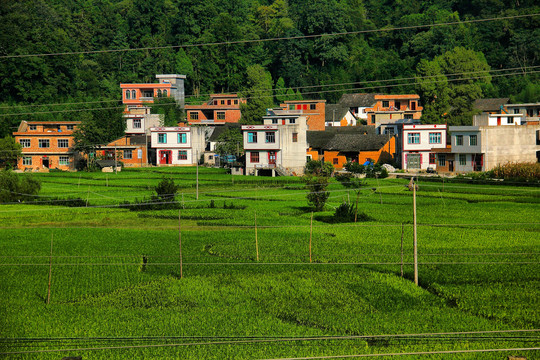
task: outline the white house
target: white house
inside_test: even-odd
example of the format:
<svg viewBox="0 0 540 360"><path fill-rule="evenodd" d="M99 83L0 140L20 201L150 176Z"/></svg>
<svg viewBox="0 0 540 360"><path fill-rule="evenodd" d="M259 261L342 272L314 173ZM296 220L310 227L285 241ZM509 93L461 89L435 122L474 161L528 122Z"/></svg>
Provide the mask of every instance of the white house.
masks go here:
<svg viewBox="0 0 540 360"><path fill-rule="evenodd" d="M511 114L509 113L493 113L491 114L475 115L473 119L473 126L512 126L523 125L525 122L525 115L520 113Z"/></svg>
<svg viewBox="0 0 540 360"><path fill-rule="evenodd" d="M201 127L154 127L150 129L151 135L151 146L156 152L156 165L160 166L183 165L196 165L198 159L205 149L206 137L206 129Z"/></svg>
<svg viewBox="0 0 540 360"><path fill-rule="evenodd" d="M244 147L246 158L246 173L251 174L258 175L261 170L266 170L271 172L273 177L277 173L282 175L293 174L302 174L305 166L307 145L306 135L307 125L307 117L302 115L302 111L275 109L269 109L266 116L263 117L264 125L246 125L242 126Z"/></svg>
<svg viewBox="0 0 540 360"><path fill-rule="evenodd" d="M357 119L353 114L348 107L338 104L326 104L325 121L325 127L357 126Z"/></svg>
<svg viewBox="0 0 540 360"><path fill-rule="evenodd" d="M446 132L447 128L446 124L431 124L427 125L413 124L408 125L404 124L401 128L399 133L398 142L401 152L401 164L403 169L414 170L425 170L429 167L435 168L435 158L434 149L446 149Z"/></svg>
<svg viewBox="0 0 540 360"><path fill-rule="evenodd" d="M163 126L164 116L159 114L150 114L150 107L139 107L135 108L131 108L128 113L123 115L126 122L126 127L125 131L126 135L140 135L149 134L150 128Z"/></svg>

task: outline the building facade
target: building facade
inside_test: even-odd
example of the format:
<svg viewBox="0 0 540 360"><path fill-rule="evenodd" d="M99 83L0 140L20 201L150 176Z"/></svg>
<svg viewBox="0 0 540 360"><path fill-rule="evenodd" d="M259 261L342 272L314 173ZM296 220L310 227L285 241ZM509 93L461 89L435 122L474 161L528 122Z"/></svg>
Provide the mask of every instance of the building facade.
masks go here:
<svg viewBox="0 0 540 360"><path fill-rule="evenodd" d="M240 104L245 104L246 100L238 97L236 94L212 94L209 101L200 105L186 105L185 108L187 116L187 120L189 124L199 124L197 123L211 124L238 123L241 117Z"/></svg>
<svg viewBox="0 0 540 360"><path fill-rule="evenodd" d="M15 140L21 144L23 156L19 160L17 165L19 169L26 170L58 169L63 170L75 170L75 163L79 158L79 154L73 150L74 143L73 134L80 122L73 121L57 122L32 122L22 121L17 131L13 133Z"/></svg>
<svg viewBox="0 0 540 360"><path fill-rule="evenodd" d="M326 111L326 100L299 100L297 101L286 101L279 106L284 110L295 111L302 111L302 114L307 117L307 129L313 131L325 131Z"/></svg>
<svg viewBox="0 0 540 360"><path fill-rule="evenodd" d="M159 74L155 76L158 80L158 83L124 83L119 85L122 90L122 101L126 108L126 112L129 112L132 108L141 107L147 104L154 103L154 98L163 97L173 97L178 105L182 107L184 106L185 97L184 82L187 76L176 74Z"/></svg>
<svg viewBox="0 0 540 360"><path fill-rule="evenodd" d="M401 166L403 169L416 171L417 170L426 170L429 168L436 169L436 154L437 150L446 148L446 144L447 128L446 124L412 125L403 124L399 131L397 143L399 147Z"/></svg>
<svg viewBox="0 0 540 360"><path fill-rule="evenodd" d="M261 170L270 171L273 176L277 173L283 175L293 174L298 175L303 174L306 158L307 140L306 142L307 117L302 115L299 111L290 111L279 109L268 110L266 117L263 117L264 125L246 125L242 126L244 148L246 160L246 174L251 174L258 175Z"/></svg>
<svg viewBox="0 0 540 360"><path fill-rule="evenodd" d="M178 166L185 165L189 166L197 164L205 149L206 139L207 133L205 128L199 127L157 127L151 129L151 147L156 151L156 166Z"/></svg>

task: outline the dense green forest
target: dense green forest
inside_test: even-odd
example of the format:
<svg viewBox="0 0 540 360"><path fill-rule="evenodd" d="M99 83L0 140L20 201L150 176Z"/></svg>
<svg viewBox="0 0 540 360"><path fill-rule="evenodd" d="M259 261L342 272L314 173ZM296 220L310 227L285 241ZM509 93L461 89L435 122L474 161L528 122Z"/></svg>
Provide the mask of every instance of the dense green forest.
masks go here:
<svg viewBox="0 0 540 360"><path fill-rule="evenodd" d="M427 1L339 0L152 0L2 0L0 4L0 101L0 138L10 132L22 119L35 120L50 119L79 120L86 113L72 110L119 106L120 82L154 82L156 73L178 73L187 75L186 92L189 101L199 99L208 93L245 91L260 88L280 88L302 93L304 98L322 98L335 103L345 92L420 93L424 104L426 120L460 123L471 110L470 103L478 97L511 97L515 101L540 101L540 87L536 71L540 56L540 15L540 7L536 0L431 0ZM258 42L233 42L284 37L295 38ZM31 54L74 53L65 55L21 56ZM506 19L477 22L469 21L496 17ZM455 23L443 26L420 27L416 25ZM351 34L317 37L311 35L347 33ZM134 49L144 50L104 52L96 51ZM82 104L55 106L65 102ZM29 115L5 116L12 113L23 113Z"/></svg>

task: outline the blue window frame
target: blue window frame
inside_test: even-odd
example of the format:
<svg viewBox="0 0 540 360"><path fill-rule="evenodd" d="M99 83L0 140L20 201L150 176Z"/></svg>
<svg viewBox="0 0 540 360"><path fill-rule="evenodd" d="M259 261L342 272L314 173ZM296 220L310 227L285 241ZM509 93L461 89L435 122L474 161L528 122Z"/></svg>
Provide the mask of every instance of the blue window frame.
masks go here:
<svg viewBox="0 0 540 360"><path fill-rule="evenodd" d="M420 133L409 133L408 136L408 144L420 144Z"/></svg>
<svg viewBox="0 0 540 360"><path fill-rule="evenodd" d="M167 134L165 133L159 133L158 136L158 143L167 143Z"/></svg>
<svg viewBox="0 0 540 360"><path fill-rule="evenodd" d="M257 132L248 132L248 143L257 143Z"/></svg>
<svg viewBox="0 0 540 360"><path fill-rule="evenodd" d="M183 144L187 143L187 134L185 133L179 133L178 136L178 142L179 144Z"/></svg>
<svg viewBox="0 0 540 360"><path fill-rule="evenodd" d="M439 132L430 132L429 135L429 143L432 144L441 144L441 138L442 140L441 133Z"/></svg>

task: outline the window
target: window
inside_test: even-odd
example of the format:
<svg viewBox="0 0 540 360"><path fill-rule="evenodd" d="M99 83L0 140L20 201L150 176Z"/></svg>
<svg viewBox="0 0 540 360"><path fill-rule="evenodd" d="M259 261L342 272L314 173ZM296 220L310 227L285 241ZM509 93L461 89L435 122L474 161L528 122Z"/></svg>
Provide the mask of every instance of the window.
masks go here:
<svg viewBox="0 0 540 360"><path fill-rule="evenodd" d="M163 95L164 97L168 97L168 93L167 90L163 90Z"/></svg>
<svg viewBox="0 0 540 360"><path fill-rule="evenodd" d="M221 105L224 105L225 103L224 99L223 101L222 99L220 102Z"/></svg>
<svg viewBox="0 0 540 360"><path fill-rule="evenodd" d="M296 123L296 119L292 118L290 119L289 120L289 124L295 124Z"/></svg>
<svg viewBox="0 0 540 360"><path fill-rule="evenodd" d="M132 99L136 99L136 91L134 90L132 90Z"/></svg>
<svg viewBox="0 0 540 360"><path fill-rule="evenodd" d="M32 157L23 157L22 164L27 166L31 166L32 164Z"/></svg>
<svg viewBox="0 0 540 360"><path fill-rule="evenodd" d="M225 120L225 112L217 112L217 119L220 120Z"/></svg>
<svg viewBox="0 0 540 360"><path fill-rule="evenodd" d="M163 133L159 133L161 134L158 134L158 143L167 143L167 134Z"/></svg>
<svg viewBox="0 0 540 360"><path fill-rule="evenodd" d="M231 100L227 100L227 105L231 105Z"/></svg>
<svg viewBox="0 0 540 360"><path fill-rule="evenodd" d="M248 132L248 143L257 143L257 132Z"/></svg>
<svg viewBox="0 0 540 360"><path fill-rule="evenodd" d="M198 120L199 116L198 118L198 112L191 112L189 113L190 119L191 120Z"/></svg>
<svg viewBox="0 0 540 360"><path fill-rule="evenodd" d="M429 164L436 164L436 154L434 153L429 153Z"/></svg>
<svg viewBox="0 0 540 360"><path fill-rule="evenodd" d="M157 96L160 97L162 96L162 93L161 89L158 89L157 92Z"/></svg>
<svg viewBox="0 0 540 360"><path fill-rule="evenodd" d="M307 110L308 108L308 104L303 104L302 107L303 105L303 110Z"/></svg>
<svg viewBox="0 0 540 360"><path fill-rule="evenodd" d="M268 143L275 143L275 132L271 131L273 132L266 132L265 135L265 142Z"/></svg>
<svg viewBox="0 0 540 360"><path fill-rule="evenodd" d="M477 135L470 135L469 138L469 145L472 146L477 146L478 142L477 144Z"/></svg>
<svg viewBox="0 0 540 360"><path fill-rule="evenodd" d="M375 115L371 115L371 124L375 124L376 118L376 116Z"/></svg>
<svg viewBox="0 0 540 360"><path fill-rule="evenodd" d="M408 133L408 144L420 144L420 133Z"/></svg>
<svg viewBox="0 0 540 360"><path fill-rule="evenodd" d="M238 100L236 100L238 99L234 100L234 104L237 105L238 105Z"/></svg>
<svg viewBox="0 0 540 360"><path fill-rule="evenodd" d="M250 162L253 163L258 163L259 161L259 152L251 152L250 155Z"/></svg>
<svg viewBox="0 0 540 360"><path fill-rule="evenodd" d="M213 105L218 105L218 101L216 100L214 100L213 103Z"/></svg>
<svg viewBox="0 0 540 360"><path fill-rule="evenodd" d="M69 165L69 157L67 156L59 156L59 165Z"/></svg>
<svg viewBox="0 0 540 360"><path fill-rule="evenodd" d="M298 133L292 133L292 142L298 142Z"/></svg>
<svg viewBox="0 0 540 360"><path fill-rule="evenodd" d="M456 135L456 146L462 146L463 144L463 135Z"/></svg>
<svg viewBox="0 0 540 360"><path fill-rule="evenodd" d="M445 166L446 164L446 154L439 154L438 158L439 166Z"/></svg>
<svg viewBox="0 0 540 360"><path fill-rule="evenodd" d="M310 110L315 110L316 108L316 104L310 104Z"/></svg>
<svg viewBox="0 0 540 360"><path fill-rule="evenodd" d="M404 117L404 119L408 119L409 120L413 119L413 115L411 114L405 114Z"/></svg>
<svg viewBox="0 0 540 360"><path fill-rule="evenodd" d="M394 104L394 108L395 106L396 110L400 110L401 105L399 101L395 101Z"/></svg>
<svg viewBox="0 0 540 360"><path fill-rule="evenodd" d="M513 124L514 122L514 118L510 116L508 117L507 118L507 124Z"/></svg>
<svg viewBox="0 0 540 360"><path fill-rule="evenodd" d="M467 159L466 154L459 154L459 164L462 165L466 165L467 161L465 160Z"/></svg>
<svg viewBox="0 0 540 360"><path fill-rule="evenodd" d="M66 128L69 132L70 131L74 130L74 125L67 125Z"/></svg>
<svg viewBox="0 0 540 360"><path fill-rule="evenodd" d="M178 151L178 160L187 160L187 151L183 150L179 150L181 151Z"/></svg>
<svg viewBox="0 0 540 360"><path fill-rule="evenodd" d="M333 158L333 165L338 165L339 163L339 159L337 158Z"/></svg>
<svg viewBox="0 0 540 360"><path fill-rule="evenodd" d="M392 127L388 127L384 129L384 134L389 135L393 135L394 133L394 128Z"/></svg>
<svg viewBox="0 0 540 360"><path fill-rule="evenodd" d="M519 110L520 112L519 108L514 108L513 114L514 113L515 114L519 114L520 113Z"/></svg>
<svg viewBox="0 0 540 360"><path fill-rule="evenodd" d="M127 149L123 151L123 158L126 159L131 159L133 158L132 151L131 149Z"/></svg>
<svg viewBox="0 0 540 360"><path fill-rule="evenodd" d="M278 119L272 119L272 124L278 124Z"/></svg>
<svg viewBox="0 0 540 360"><path fill-rule="evenodd" d="M58 148L68 148L69 146L69 140L67 139L58 139Z"/></svg>
<svg viewBox="0 0 540 360"><path fill-rule="evenodd" d="M50 146L50 144L49 139L39 139L38 144L40 149L41 148L49 148Z"/></svg>
<svg viewBox="0 0 540 360"><path fill-rule="evenodd" d="M295 110L295 105L289 105L289 110Z"/></svg>
<svg viewBox="0 0 540 360"><path fill-rule="evenodd" d="M411 110L416 110L416 101L411 101Z"/></svg>
<svg viewBox="0 0 540 360"><path fill-rule="evenodd" d="M126 90L125 93L125 97L126 99L130 99L130 94L131 94L130 90Z"/></svg>
<svg viewBox="0 0 540 360"><path fill-rule="evenodd" d="M29 139L20 139L19 141L23 149L24 148L29 148L31 145L31 140Z"/></svg>
<svg viewBox="0 0 540 360"><path fill-rule="evenodd" d="M382 107L386 108L389 107L389 101L383 101L382 103Z"/></svg>
<svg viewBox="0 0 540 360"><path fill-rule="evenodd" d="M429 143L432 144L441 144L441 133L439 132L431 133L430 131L429 136Z"/></svg>
<svg viewBox="0 0 540 360"><path fill-rule="evenodd" d="M29 125L29 130L37 130L37 125Z"/></svg>
<svg viewBox="0 0 540 360"><path fill-rule="evenodd" d="M140 129L142 125L141 120L142 119L133 119L133 128L136 129Z"/></svg>
<svg viewBox="0 0 540 360"><path fill-rule="evenodd" d="M187 143L187 134L185 133L179 133L178 136L178 142L179 144L183 144Z"/></svg>

